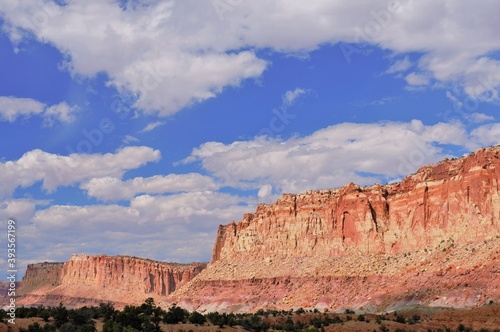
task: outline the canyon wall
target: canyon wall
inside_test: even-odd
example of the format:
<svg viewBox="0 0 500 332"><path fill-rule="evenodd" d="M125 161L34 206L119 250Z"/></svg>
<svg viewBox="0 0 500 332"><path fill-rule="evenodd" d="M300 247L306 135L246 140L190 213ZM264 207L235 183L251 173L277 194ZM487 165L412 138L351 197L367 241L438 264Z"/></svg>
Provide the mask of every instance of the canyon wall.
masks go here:
<svg viewBox="0 0 500 332"><path fill-rule="evenodd" d="M352 183L336 190L311 191L299 194L285 194L273 204L259 204L255 213L246 214L237 224L233 222L219 228L212 256L212 263L219 260L232 261L254 259L281 259L289 257L335 256L342 255L352 249L365 253L392 254L434 246L444 239L453 238L456 243L489 239L500 231L500 198L498 188L500 176L500 148L481 149L466 158L444 161L438 164L421 168L416 174L407 177L399 183L386 185L377 185L363 188Z"/></svg>
<svg viewBox="0 0 500 332"><path fill-rule="evenodd" d="M179 287L185 284L204 269L206 264L202 263L182 264L160 262L146 259L126 256L114 256L98 255L94 256L82 255L73 255L67 263L50 263L30 264L22 281L18 294L18 303L26 305L57 305L61 302L70 307L85 305L97 305L101 302L113 301L118 307L128 304L141 304L147 297L152 297L160 301Z"/></svg>
<svg viewBox="0 0 500 332"><path fill-rule="evenodd" d="M272 204L259 204L255 212L244 215L242 220L219 227L210 265L191 282L169 296L175 301L189 308L212 311L248 311L264 308L288 309L301 306L335 310L349 307L372 311L385 310L405 305L434 305L470 307L484 304L490 300L500 301L500 199L498 182L500 178L500 146L480 150L463 158L443 161L437 164L423 167L398 183L365 187L350 184L338 189L309 191L299 194L286 194Z"/></svg>

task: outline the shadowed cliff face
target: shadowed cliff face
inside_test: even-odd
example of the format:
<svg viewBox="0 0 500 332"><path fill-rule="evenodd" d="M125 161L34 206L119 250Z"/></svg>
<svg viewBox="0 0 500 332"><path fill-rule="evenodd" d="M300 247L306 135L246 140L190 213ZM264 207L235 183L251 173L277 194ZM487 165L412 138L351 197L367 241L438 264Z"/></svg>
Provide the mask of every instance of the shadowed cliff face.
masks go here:
<svg viewBox="0 0 500 332"><path fill-rule="evenodd" d="M64 266L64 263L45 262L43 263L33 264L29 264L26 271L25 275L22 281L23 291L28 292L41 286L45 286L54 287L60 285Z"/></svg>
<svg viewBox="0 0 500 332"><path fill-rule="evenodd" d="M204 263L183 264L167 263L132 257L124 256L111 257L104 255L89 256L85 255L74 255L67 263L42 263L29 265L18 292L18 303L28 305L40 304L47 305L58 305L61 301L70 307L95 304L109 301L114 302L119 306L126 304L139 304L149 297L162 299L179 287L185 284L206 267Z"/></svg>
<svg viewBox="0 0 500 332"><path fill-rule="evenodd" d="M443 238L453 238L457 244L469 241L482 241L500 232L500 199L498 191L498 181L500 173L500 148L482 149L470 156L461 159L444 161L436 165L423 167L417 173L406 178L400 184L378 185L362 188L353 184L334 190L311 191L296 195L286 194L270 205L260 204L255 213L245 215L242 221L224 226L220 225L211 261L228 261L264 258L309 257L319 255L335 256L345 254L350 247L367 254L376 253L393 254L421 249L438 244Z"/></svg>

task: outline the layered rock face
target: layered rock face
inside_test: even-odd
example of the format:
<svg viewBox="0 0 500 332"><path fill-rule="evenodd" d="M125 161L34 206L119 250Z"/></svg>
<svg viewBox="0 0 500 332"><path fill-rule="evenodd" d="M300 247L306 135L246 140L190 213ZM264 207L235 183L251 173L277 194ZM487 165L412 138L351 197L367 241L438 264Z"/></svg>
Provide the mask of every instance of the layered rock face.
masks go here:
<svg viewBox="0 0 500 332"><path fill-rule="evenodd" d="M169 263L165 263L156 261L125 256L109 257L105 255L92 256L82 255L74 255L63 267L61 279L61 283L65 285L86 285L93 286L104 289L107 288L117 288L124 291L130 292L135 291L145 294L149 294L159 296L165 296L171 293L177 288L188 282L204 268L205 264L199 263L195 263L188 265Z"/></svg>
<svg viewBox="0 0 500 332"><path fill-rule="evenodd" d="M26 292L36 289L42 286L54 287L60 285L62 273L63 273L64 263L50 262L46 262L42 263L34 264L29 264L26 271L25 275L22 281L23 290Z"/></svg>
<svg viewBox="0 0 500 332"><path fill-rule="evenodd" d="M190 280L205 268L206 264L202 263L185 264L167 263L126 256L118 256L112 257L104 255L89 256L85 255L74 255L67 263L45 263L29 265L21 284L18 303L28 305L40 304L47 305L57 305L62 301L66 306L73 307L84 305L90 305L110 301L115 303L118 307L128 304L139 304L149 297L153 297L159 301Z"/></svg>
<svg viewBox="0 0 500 332"><path fill-rule="evenodd" d="M498 182L500 178L500 148L482 149L467 158L445 161L435 165L421 168L417 173L396 184L374 186L362 188L353 183L336 190L311 191L296 195L286 194L273 204L260 204L255 213L245 215L241 221L224 226L220 225L212 257L212 262L220 260L230 261L263 258L309 257L319 255L335 256L342 255L352 248L365 254L376 253L396 254L400 252L411 251L438 244L442 239L453 238L457 244L472 240L481 241L491 238L500 231L500 198L498 190Z"/></svg>
<svg viewBox="0 0 500 332"><path fill-rule="evenodd" d="M334 308L354 306L374 307L395 302L468 306L481 304L486 298L500 299L500 273L498 260L500 247L500 199L498 182L500 178L500 147L480 150L466 157L423 167L416 173L395 184L360 187L352 183L336 190L311 191L295 195L286 194L270 205L260 204L254 213L244 215L241 221L219 227L210 266L187 286L174 293L172 297L190 307L224 310L250 310L260 307L273 306L284 308L304 305Z"/></svg>

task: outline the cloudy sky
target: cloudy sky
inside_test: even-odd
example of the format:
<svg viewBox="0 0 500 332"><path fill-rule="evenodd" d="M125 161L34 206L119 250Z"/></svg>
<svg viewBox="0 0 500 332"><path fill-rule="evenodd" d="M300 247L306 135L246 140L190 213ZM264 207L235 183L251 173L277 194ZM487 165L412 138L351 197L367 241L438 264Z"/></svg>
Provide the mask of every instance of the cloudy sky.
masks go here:
<svg viewBox="0 0 500 332"><path fill-rule="evenodd" d="M74 253L131 255L161 260L185 262L209 260L217 225L240 219L243 213L252 212L258 202L272 202L282 193L341 186L351 181L363 185L396 181L424 165L449 156L460 156L481 147L500 143L499 102L500 72L499 1L325 0L177 0L1 0L0 9L0 222L5 231L8 218L16 219L20 270L29 262L66 260Z"/></svg>

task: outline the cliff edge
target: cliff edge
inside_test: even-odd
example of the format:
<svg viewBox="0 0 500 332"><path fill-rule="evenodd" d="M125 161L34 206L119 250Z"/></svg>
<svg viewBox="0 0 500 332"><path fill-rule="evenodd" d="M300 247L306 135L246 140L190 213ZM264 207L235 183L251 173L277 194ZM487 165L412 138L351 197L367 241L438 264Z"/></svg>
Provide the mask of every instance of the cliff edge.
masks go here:
<svg viewBox="0 0 500 332"><path fill-rule="evenodd" d="M351 307L379 310L400 305L420 304L468 307L482 304L488 299L500 300L500 270L499 266L500 236L500 146L480 150L463 158L443 161L437 164L423 167L398 183L361 187L351 183L336 190L317 190L296 194L285 194L273 204L259 204L255 212L244 215L242 220L219 226L210 266L189 284L175 292L171 297L187 306L205 310L254 310L265 306L283 309L300 306L335 309Z"/></svg>
<svg viewBox="0 0 500 332"><path fill-rule="evenodd" d="M112 301L118 307L122 307L127 304L141 304L147 297L152 297L159 302L179 287L187 283L206 267L205 263L180 264L162 262L128 256L84 255L73 255L70 260L65 263L41 263L28 265L26 273L17 292L18 296L17 303L21 305L57 305L61 302L68 307L77 307L85 305L97 305L102 302Z"/></svg>

